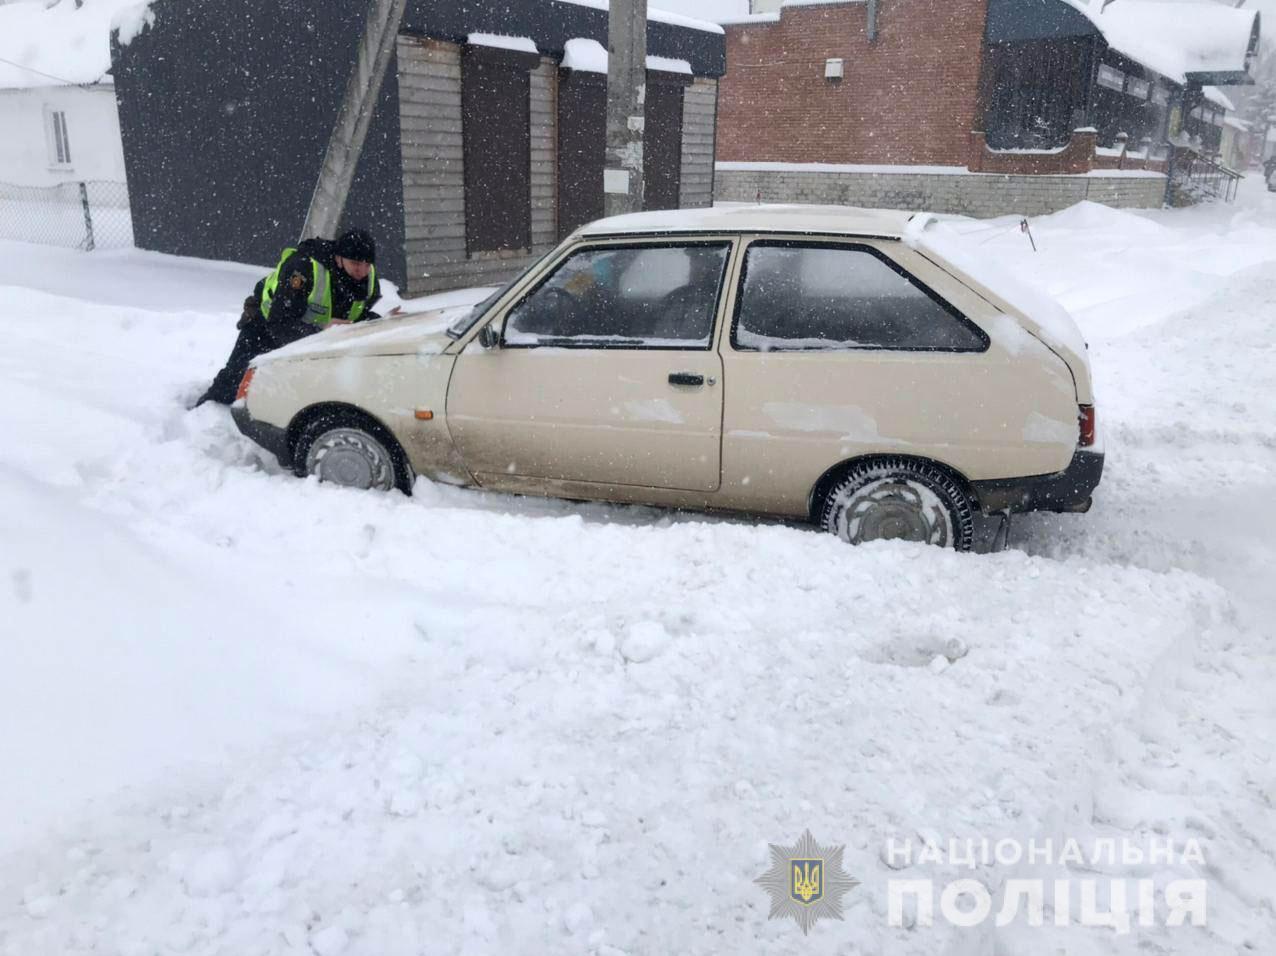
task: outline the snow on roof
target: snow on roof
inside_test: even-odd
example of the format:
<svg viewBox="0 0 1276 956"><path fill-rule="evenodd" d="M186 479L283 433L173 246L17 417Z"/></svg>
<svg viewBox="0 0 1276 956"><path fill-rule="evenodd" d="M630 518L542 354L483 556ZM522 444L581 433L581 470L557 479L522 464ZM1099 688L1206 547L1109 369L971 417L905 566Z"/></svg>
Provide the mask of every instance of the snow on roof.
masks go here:
<svg viewBox="0 0 1276 956"><path fill-rule="evenodd" d="M752 5L751 0L648 0L649 7L674 11L720 24L724 19L748 13Z"/></svg>
<svg viewBox="0 0 1276 956"><path fill-rule="evenodd" d="M1185 84L1189 73L1212 72L1240 72L1244 70L1257 15L1253 9L1236 9L1209 2L1162 0L1117 0L1103 9L1101 0L1063 0L1084 13L1101 30L1110 48L1178 84Z"/></svg>
<svg viewBox="0 0 1276 956"><path fill-rule="evenodd" d="M1202 92L1205 99L1215 105L1227 111L1235 111L1236 108L1233 102L1219 89L1213 86L1206 86L1202 88Z"/></svg>
<svg viewBox="0 0 1276 956"><path fill-rule="evenodd" d="M114 26L136 27L140 18L133 8L147 6L135 0L84 0L82 8L65 1L46 9L43 0L0 5L0 58L20 65L0 62L0 88L16 89L74 84L95 84L110 72L110 34Z"/></svg>
<svg viewBox="0 0 1276 956"><path fill-rule="evenodd" d="M722 27L718 24L677 14L661 9L649 7L648 12L648 20L719 34L725 33ZM554 0L554 2L571 4L605 11L609 9L608 0Z"/></svg>
<svg viewBox="0 0 1276 956"><path fill-rule="evenodd" d="M780 10L756 13L745 13L717 18L719 23L726 25L741 25L765 23L780 23L783 9L792 7L845 5L852 3L864 4L865 0L784 0L780 5Z"/></svg>
<svg viewBox="0 0 1276 956"><path fill-rule="evenodd" d="M609 61L607 50L596 40L585 38L571 38L564 45L564 55L560 66L564 69L607 74ZM692 69L687 60L651 55L647 55L646 68L653 71L692 75Z"/></svg>
<svg viewBox="0 0 1276 956"><path fill-rule="evenodd" d="M570 38L564 45L564 54L560 65L563 69L606 74L608 70L608 52L597 40L586 38Z"/></svg>
<svg viewBox="0 0 1276 956"><path fill-rule="evenodd" d="M480 46L536 54L540 52L532 38L525 37L477 32L467 35L467 43L472 46Z"/></svg>
<svg viewBox="0 0 1276 956"><path fill-rule="evenodd" d="M582 227L581 235L607 235L637 233L674 233L706 231L817 234L841 234L895 238L902 237L912 212L810 204L762 204L754 205L696 208L636 213L602 219Z"/></svg>
<svg viewBox="0 0 1276 956"><path fill-rule="evenodd" d="M765 12L754 14L746 14L724 17L718 21L724 26L733 26L768 23L773 24L780 22L781 14L777 12Z"/></svg>
<svg viewBox="0 0 1276 956"><path fill-rule="evenodd" d="M692 69L689 60L652 55L648 55L646 59L646 69L653 71L691 75Z"/></svg>

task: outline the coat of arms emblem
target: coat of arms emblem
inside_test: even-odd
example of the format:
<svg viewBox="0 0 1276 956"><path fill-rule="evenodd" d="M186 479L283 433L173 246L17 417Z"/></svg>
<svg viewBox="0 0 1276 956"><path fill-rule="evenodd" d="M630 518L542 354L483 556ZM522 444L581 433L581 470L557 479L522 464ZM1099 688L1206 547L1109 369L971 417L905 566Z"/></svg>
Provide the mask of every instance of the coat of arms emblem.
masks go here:
<svg viewBox="0 0 1276 956"><path fill-rule="evenodd" d="M821 918L843 919L841 897L859 883L843 870L842 861L844 846L821 847L807 830L793 847L770 844L772 868L754 881L766 889L772 900L769 918L793 918L805 934Z"/></svg>

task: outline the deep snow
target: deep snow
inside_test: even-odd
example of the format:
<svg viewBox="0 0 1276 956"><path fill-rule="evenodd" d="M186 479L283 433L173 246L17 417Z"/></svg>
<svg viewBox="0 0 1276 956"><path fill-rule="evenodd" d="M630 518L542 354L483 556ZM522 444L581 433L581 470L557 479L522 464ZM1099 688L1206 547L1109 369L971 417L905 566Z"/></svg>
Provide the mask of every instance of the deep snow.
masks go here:
<svg viewBox="0 0 1276 956"><path fill-rule="evenodd" d="M0 244L0 502L0 769L0 953L734 953L1264 953L1276 939L1276 789L1272 564L1276 564L1276 329L1276 198L1249 179L1238 206L1138 214L1086 204L1034 222L1035 256L1013 220L951 222L978 255L997 256L1073 312L1090 344L1109 466L1091 515L1019 518L1008 553L964 555L890 544L854 549L802 528L626 508L519 499L419 483L413 499L330 489L289 477L237 433L223 408L183 411L228 351L240 302L261 269L134 253L84 254ZM1173 866L1169 875L1209 879L1209 927L1143 929L887 927L885 841L922 832L957 837L1195 837L1205 845L1207 866ZM806 939L788 922L767 922L767 896L751 881L767 867L767 843L792 842L808 826L823 843L846 843L846 869L863 884L846 896L846 922L824 921ZM976 873L994 893L1012 873L994 867ZM967 872L913 866L911 876L964 877Z"/></svg>

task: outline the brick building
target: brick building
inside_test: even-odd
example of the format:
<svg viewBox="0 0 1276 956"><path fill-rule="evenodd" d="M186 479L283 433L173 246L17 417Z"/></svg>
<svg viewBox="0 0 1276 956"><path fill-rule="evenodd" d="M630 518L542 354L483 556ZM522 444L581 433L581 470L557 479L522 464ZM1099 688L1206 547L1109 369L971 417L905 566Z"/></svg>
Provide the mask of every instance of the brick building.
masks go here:
<svg viewBox="0 0 1276 956"><path fill-rule="evenodd" d="M1248 63L1258 46L1259 14L1206 3L1119 0L1105 10L1078 0L788 0L763 5L775 9L726 23L727 72L720 82L717 198L730 200L821 201L928 208L985 215L1007 212L1041 213L1087 197L1118 205L1160 205L1174 148L1198 155L1217 151L1227 100L1217 86L1248 82Z"/></svg>

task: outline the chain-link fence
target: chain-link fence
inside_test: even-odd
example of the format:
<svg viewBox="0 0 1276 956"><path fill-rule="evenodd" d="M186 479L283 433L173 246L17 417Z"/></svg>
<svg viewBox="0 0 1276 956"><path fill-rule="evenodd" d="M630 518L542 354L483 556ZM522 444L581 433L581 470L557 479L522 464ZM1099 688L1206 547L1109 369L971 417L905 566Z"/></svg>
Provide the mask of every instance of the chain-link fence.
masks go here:
<svg viewBox="0 0 1276 956"><path fill-rule="evenodd" d="M0 183L0 239L14 240L86 250L128 248L134 244L127 185L121 182L90 181L65 183L50 187L31 187Z"/></svg>

